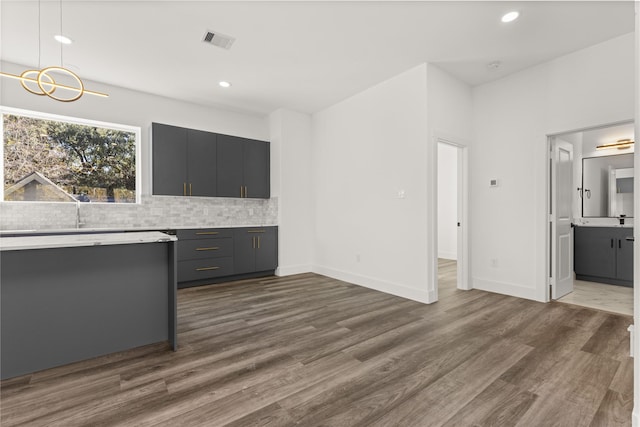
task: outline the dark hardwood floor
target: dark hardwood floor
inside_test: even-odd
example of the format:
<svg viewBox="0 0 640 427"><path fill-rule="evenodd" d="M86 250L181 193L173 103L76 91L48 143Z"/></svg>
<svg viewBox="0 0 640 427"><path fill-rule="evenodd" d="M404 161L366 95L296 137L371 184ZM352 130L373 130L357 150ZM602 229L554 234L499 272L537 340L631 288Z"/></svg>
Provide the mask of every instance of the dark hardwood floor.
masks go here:
<svg viewBox="0 0 640 427"><path fill-rule="evenodd" d="M632 318L558 303L544 304L481 291L459 291L442 279L438 304L425 305L317 275L307 274L282 278L270 278L179 290L179 352L170 352L167 345L153 345L1 382L0 425L64 426L378 426L631 426L633 379L627 328Z"/></svg>

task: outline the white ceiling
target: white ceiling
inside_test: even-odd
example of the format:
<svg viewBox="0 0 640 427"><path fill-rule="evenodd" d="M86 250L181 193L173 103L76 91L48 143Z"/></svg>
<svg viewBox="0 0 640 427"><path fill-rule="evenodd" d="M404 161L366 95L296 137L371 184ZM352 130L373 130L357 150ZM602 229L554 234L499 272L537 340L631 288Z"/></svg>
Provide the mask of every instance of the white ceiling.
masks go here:
<svg viewBox="0 0 640 427"><path fill-rule="evenodd" d="M80 1L64 0L63 5L63 32L75 41L63 51L64 65L84 78L201 104L264 114L281 107L309 113L318 111L423 62L431 62L471 85L481 84L568 53L634 31L633 1L473 2L320 2L104 1ZM60 28L60 1L42 0L40 28L38 24L38 1L1 0L1 60L28 66L38 66L38 33L40 29L41 66L60 65L60 45L51 38ZM201 42L207 29L237 37L229 52ZM521 18L510 24L500 23L500 16L511 9L521 11ZM487 63L499 60L503 66L497 70L487 69ZM227 90L218 86L218 80L228 80L234 85Z"/></svg>

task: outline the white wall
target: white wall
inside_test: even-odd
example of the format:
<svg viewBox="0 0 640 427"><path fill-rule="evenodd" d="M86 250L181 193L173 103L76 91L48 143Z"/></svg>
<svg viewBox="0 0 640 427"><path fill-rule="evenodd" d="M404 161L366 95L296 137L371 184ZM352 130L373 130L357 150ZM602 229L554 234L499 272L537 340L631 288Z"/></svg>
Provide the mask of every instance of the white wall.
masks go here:
<svg viewBox="0 0 640 427"><path fill-rule="evenodd" d="M457 160L458 148L449 144L443 143L438 143L438 166L437 164L438 175L438 257L444 259L457 260L457 220L458 216L457 209Z"/></svg>
<svg viewBox="0 0 640 427"><path fill-rule="evenodd" d="M270 114L271 144L271 195L278 198L279 250L279 267L275 273L282 276L312 271L313 225L312 195L313 191L311 161L311 115L280 109Z"/></svg>
<svg viewBox="0 0 640 427"><path fill-rule="evenodd" d="M427 223L427 144L428 140L427 115L427 80L426 65L421 65L383 82L314 115L312 159L314 179L315 241L314 271L350 282L421 301L429 301L429 278L432 273L428 264ZM399 198L400 191L404 192L404 198Z"/></svg>
<svg viewBox="0 0 640 427"><path fill-rule="evenodd" d="M571 54L491 83L474 88L474 148L471 152L471 218L472 278L474 287L542 301L546 299L547 263L546 259L547 159L547 135L632 119L634 115L633 87L634 83L634 34L628 34ZM499 178L499 188L489 188L490 178Z"/></svg>
<svg viewBox="0 0 640 427"><path fill-rule="evenodd" d="M181 218L173 218L182 225L235 225L235 217L245 207L247 211L242 220L250 225L261 225L265 221L272 223L276 213L273 201L267 201L199 198L190 202L180 197L159 196L162 203L150 202L151 162L150 128L152 121L197 129L264 140L269 140L269 125L267 117L201 106L154 95L90 81L84 81L86 88L109 93L108 99L94 97L87 95L75 102L65 103L27 93L16 80L0 79L0 105L15 108L140 127L142 134L141 149L142 197L142 205L134 206L102 204L99 210L86 208L87 216L83 219L88 227L126 227L132 218L149 217L140 221L140 226L172 226L164 213L157 212L160 205L165 212L173 212ZM0 228L66 228L75 225L75 210L56 204L38 204L38 210L27 204L1 202L3 218ZM2 71L19 74L26 68L15 64L2 62ZM182 209L189 203L194 204L194 215L188 218L183 217ZM54 209L56 215L46 215L49 209ZM159 220L150 222L149 218L158 216ZM212 216L203 219L199 214L208 215Z"/></svg>
<svg viewBox="0 0 640 427"><path fill-rule="evenodd" d="M470 148L473 140L473 118L472 95L471 87L448 74L433 64L428 64L427 68L428 82L428 119L430 132L429 147L429 160L437 158L436 148L438 139L442 139ZM443 180L436 175L435 170L439 175L441 171L437 164L428 162L429 174L429 190L428 207L431 217L443 217L433 208L436 203L440 209L440 204L433 195L437 192L439 198L441 192L435 188L432 182L436 181L440 184ZM433 224L429 224L430 231L433 230L430 235L435 237L428 243L433 247L432 252L437 254L441 246L438 235L441 225L446 225L439 222L437 227ZM462 254L463 248L456 248L458 262L468 262L468 252ZM467 269L459 265L459 271L462 275L461 279L463 287L468 287L467 278ZM467 219L463 210L461 217L463 235L465 230ZM467 203L466 191L459 195L463 203ZM448 233L457 236L457 229L449 229ZM457 189L450 189L449 194L457 194ZM454 237L449 240L457 243ZM438 277L432 277L431 280L435 281ZM434 244L438 237L438 246ZM456 201L456 209L458 203L460 199Z"/></svg>

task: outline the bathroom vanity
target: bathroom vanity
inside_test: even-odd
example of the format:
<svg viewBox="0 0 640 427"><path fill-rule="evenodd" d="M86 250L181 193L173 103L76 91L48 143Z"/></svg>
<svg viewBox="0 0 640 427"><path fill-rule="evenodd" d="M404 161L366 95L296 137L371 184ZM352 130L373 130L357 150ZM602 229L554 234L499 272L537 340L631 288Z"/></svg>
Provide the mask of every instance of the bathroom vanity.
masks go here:
<svg viewBox="0 0 640 427"><path fill-rule="evenodd" d="M577 279L631 287L633 286L633 242L628 239L633 237L633 227L607 227L577 226L574 230L574 267Z"/></svg>

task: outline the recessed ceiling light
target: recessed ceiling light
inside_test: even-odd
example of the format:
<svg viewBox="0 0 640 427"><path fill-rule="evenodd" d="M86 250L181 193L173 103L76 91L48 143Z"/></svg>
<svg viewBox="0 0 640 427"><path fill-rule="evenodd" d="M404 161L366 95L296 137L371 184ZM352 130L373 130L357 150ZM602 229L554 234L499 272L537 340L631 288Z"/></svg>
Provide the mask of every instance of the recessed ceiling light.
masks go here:
<svg viewBox="0 0 640 427"><path fill-rule="evenodd" d="M220 81L219 84L221 87L226 88L230 87L231 85L231 83L226 81Z"/></svg>
<svg viewBox="0 0 640 427"><path fill-rule="evenodd" d="M501 21L504 23L506 23L514 21L519 17L519 12L515 11L511 11L502 16Z"/></svg>
<svg viewBox="0 0 640 427"><path fill-rule="evenodd" d="M68 44L67 45L72 43L72 40L69 38L63 35L54 35L54 39L60 43L64 44Z"/></svg>

